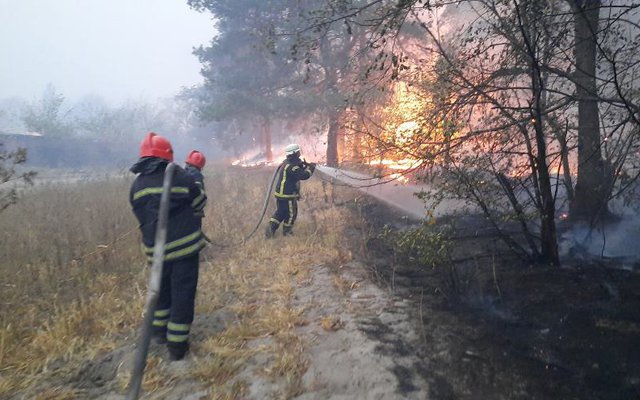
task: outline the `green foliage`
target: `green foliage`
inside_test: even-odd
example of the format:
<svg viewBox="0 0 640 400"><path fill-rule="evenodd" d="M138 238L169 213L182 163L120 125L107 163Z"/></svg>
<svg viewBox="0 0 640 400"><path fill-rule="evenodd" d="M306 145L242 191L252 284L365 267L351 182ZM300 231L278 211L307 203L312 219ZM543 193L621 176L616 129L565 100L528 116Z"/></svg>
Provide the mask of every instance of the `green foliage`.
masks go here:
<svg viewBox="0 0 640 400"><path fill-rule="evenodd" d="M450 303L457 303L469 292L477 281L477 268L467 265L456 264L453 260L454 248L454 243L451 237L453 229L449 226L436 226L433 219L429 222L425 222L419 226L400 231L393 229L387 225L378 236L386 245L394 249L395 261L404 264L433 269L437 278L437 285L436 292L440 294Z"/></svg>
<svg viewBox="0 0 640 400"><path fill-rule="evenodd" d="M288 53L289 46L287 38L274 39L275 26L286 24L287 0L269 2L249 0L231 2L230 1L188 1L189 5L196 10L202 12L206 10L215 15L218 34L212 41L210 46L197 48L194 52L203 65L202 73L206 81L202 91L193 92L201 102L200 113L204 121L217 121L260 116L274 116L299 102L296 91L291 90L292 83L301 79L296 72L296 63L289 63L287 57L282 55Z"/></svg>
<svg viewBox="0 0 640 400"><path fill-rule="evenodd" d="M424 223L419 226L402 231L398 231L393 229L387 225L383 229L379 236L382 240L394 249L395 256L401 261L425 267L437 268L451 266L451 261L452 245L451 241L447 239L447 231L432 224L428 223Z"/></svg>
<svg viewBox="0 0 640 400"><path fill-rule="evenodd" d="M25 148L20 148L14 151L8 151L3 149L3 144L0 142L0 212L4 210L11 205L16 203L18 199L18 184L22 183L33 184L32 180L35 175L34 171L20 172L17 169L18 166L25 163L27 159L27 152Z"/></svg>
<svg viewBox="0 0 640 400"><path fill-rule="evenodd" d="M64 96L56 91L54 87L49 85L43 94L42 98L26 107L22 117L22 121L26 128L30 131L49 136L63 136L72 133L72 129L70 125L65 122L61 113L63 104L65 100Z"/></svg>

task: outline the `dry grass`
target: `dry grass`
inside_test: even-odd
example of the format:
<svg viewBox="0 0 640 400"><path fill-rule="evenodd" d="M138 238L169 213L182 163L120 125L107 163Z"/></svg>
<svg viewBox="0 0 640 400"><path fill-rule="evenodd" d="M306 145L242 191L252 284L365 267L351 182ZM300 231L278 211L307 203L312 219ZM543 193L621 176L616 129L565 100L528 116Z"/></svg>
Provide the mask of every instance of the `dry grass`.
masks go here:
<svg viewBox="0 0 640 400"><path fill-rule="evenodd" d="M62 387L53 387L46 389L37 395L34 400L69 400L76 399L83 392L76 390L70 389Z"/></svg>
<svg viewBox="0 0 640 400"><path fill-rule="evenodd" d="M300 213L293 237L265 240L261 229L253 239L242 246L227 247L217 251L206 251L202 270L197 312L206 313L225 308L233 311L237 321L219 335L203 343L197 353L209 355L200 360L195 374L204 382L211 385L214 391L225 390L229 393L237 382L235 377L252 358L258 357L267 361L258 372L283 387L279 397L290 398L302 392L301 379L308 366L304 341L297 333L297 327L307 324L303 310L292 305L295 284L309 280L309 269L317 265L338 263L345 260L344 229L350 219L347 211L325 204L321 183L316 180L304 183L305 200L299 204ZM256 176L254 172L234 171L228 175L212 178L220 184L219 197L210 198L209 213L216 216L214 224L208 224L208 235L215 243L241 243L242 239L253 227L264 198L264 188L271 176L269 172ZM267 219L273 211L272 204L267 211ZM252 340L264 344L251 347ZM215 229L219 225L228 229Z"/></svg>
<svg viewBox="0 0 640 400"><path fill-rule="evenodd" d="M145 372L142 383L142 390L146 393L158 394L162 395L164 389L168 388L175 383L177 379L168 372L167 367L167 363L163 358L153 355L148 357ZM125 370L117 376L117 385L123 393L126 391L130 378L130 370Z"/></svg>
<svg viewBox="0 0 640 400"><path fill-rule="evenodd" d="M33 189L19 204L0 214L0 285L4 297L0 305L0 398L16 395L46 399L72 399L86 396L65 378L82 368L83 363L133 340L135 329L140 320L146 282L136 223L127 202L130 179L114 178L105 181L47 185ZM307 323L302 310L292 304L296 284L307 281L309 268L319 265L341 265L351 257L344 240L344 230L350 219L349 211L327 205L321 182L313 180L304 184L305 200L299 205L300 213L293 238L265 240L260 229L252 240L241 246L243 238L255 225L271 172L227 170L206 173L210 199L204 229L213 241L224 246L211 246L203 253L196 311L197 315L211 314L223 310L233 313L235 319L223 332L193 343L192 369L179 376L173 374L161 358L150 358L143 389L159 399L180 382L196 380L209 389L214 399L241 399L248 387L242 372L257 359L263 360L257 374L276 383L280 389L277 398L290 398L302 392L301 378L306 370L305 345L296 328ZM113 386L122 390L129 374L122 370ZM274 211L271 204L266 219Z"/></svg>
<svg viewBox="0 0 640 400"><path fill-rule="evenodd" d="M344 327L344 322L338 316L330 315L326 315L320 319L320 324L323 329L327 331L336 331Z"/></svg>
<svg viewBox="0 0 640 400"><path fill-rule="evenodd" d="M127 196L129 183L123 178L104 181L69 184L59 183L37 187L27 192L19 204L6 210L0 217L0 253L4 256L0 261L0 284L3 294L0 310L0 364L2 372L0 383L0 397L32 385L38 385L55 374L63 374L81 360L89 358L116 345L114 335L131 332L132 327L139 319L141 303L141 291L134 289L143 279L136 226L128 211ZM41 398L74 398L75 390L59 387L42 391Z"/></svg>

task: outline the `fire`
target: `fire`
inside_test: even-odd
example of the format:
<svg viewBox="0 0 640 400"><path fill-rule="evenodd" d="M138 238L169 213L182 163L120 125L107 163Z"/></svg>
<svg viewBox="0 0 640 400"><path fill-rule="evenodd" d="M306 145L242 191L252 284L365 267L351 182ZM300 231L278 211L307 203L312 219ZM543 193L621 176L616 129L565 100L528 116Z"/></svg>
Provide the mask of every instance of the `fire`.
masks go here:
<svg viewBox="0 0 640 400"><path fill-rule="evenodd" d="M240 158L232 162L231 165L246 168L257 167L270 166L275 164L275 161L268 161L266 156L264 152L252 151L244 154L240 156Z"/></svg>
<svg viewBox="0 0 640 400"><path fill-rule="evenodd" d="M409 181L409 179L405 176L400 173L394 173L388 176L391 178L402 183L408 183Z"/></svg>
<svg viewBox="0 0 640 400"><path fill-rule="evenodd" d="M375 166L380 166L390 170L403 171L389 174L385 176L385 178L395 180L402 183L409 183L409 179L406 175L407 172L418 167L422 164L422 160L404 159L399 160L385 159L378 160L373 160L368 163L368 165Z"/></svg>
<svg viewBox="0 0 640 400"><path fill-rule="evenodd" d="M234 161L230 164L233 166L237 166L245 168L261 167L266 166L270 166L275 165L275 161L260 161L246 162L245 160L239 159Z"/></svg>
<svg viewBox="0 0 640 400"><path fill-rule="evenodd" d="M373 166L377 165L381 165L389 169L398 170L407 170L415 168L419 166L423 162L419 160L405 159L399 160L384 159L380 160L374 160L369 162L368 164Z"/></svg>

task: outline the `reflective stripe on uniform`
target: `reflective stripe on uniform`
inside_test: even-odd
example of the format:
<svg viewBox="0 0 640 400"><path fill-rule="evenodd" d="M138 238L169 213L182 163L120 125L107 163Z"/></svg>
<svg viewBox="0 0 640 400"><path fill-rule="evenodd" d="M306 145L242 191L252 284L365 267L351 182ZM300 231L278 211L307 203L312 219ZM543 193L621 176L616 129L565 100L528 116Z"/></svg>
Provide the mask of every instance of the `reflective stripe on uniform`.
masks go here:
<svg viewBox="0 0 640 400"><path fill-rule="evenodd" d="M201 236L201 231L199 230L191 234L166 244L165 249L166 251L180 246L196 239ZM154 251L154 247L143 246L144 252L148 255L152 255Z"/></svg>
<svg viewBox="0 0 640 400"><path fill-rule="evenodd" d="M179 250L165 254L164 261L169 261L185 256L195 253L201 249L206 246L206 242L204 239L200 239L197 243ZM151 262L153 261L153 255L147 255L147 260Z"/></svg>
<svg viewBox="0 0 640 400"><path fill-rule="evenodd" d="M192 208L197 211L199 211L203 209L206 204L206 198L205 194L201 191L200 195L195 198L192 203Z"/></svg>
<svg viewBox="0 0 640 400"><path fill-rule="evenodd" d="M168 329L167 340L171 342L183 342L187 341L189 336L190 324L180 324L172 322L169 322L167 327Z"/></svg>
<svg viewBox="0 0 640 400"><path fill-rule="evenodd" d="M289 195L282 194L276 193L273 195L278 198L285 199L293 199L297 198L298 195L295 194Z"/></svg>
<svg viewBox="0 0 640 400"><path fill-rule="evenodd" d="M175 342L173 343L180 342L186 342L188 339L189 335L177 335L169 333L168 335L167 333L167 340L170 342Z"/></svg>
<svg viewBox="0 0 640 400"><path fill-rule="evenodd" d="M289 214L289 218L287 222L287 225L290 226L293 224L294 213L293 206L293 201L289 199L288 204Z"/></svg>
<svg viewBox="0 0 640 400"><path fill-rule="evenodd" d="M278 224L281 222L276 219L272 217L271 219L270 217L270 222Z"/></svg>
<svg viewBox="0 0 640 400"><path fill-rule="evenodd" d="M188 332L190 328L190 324L178 324L173 322L169 322L168 326L168 330L169 329L173 331L183 331Z"/></svg>
<svg viewBox="0 0 640 400"><path fill-rule="evenodd" d="M206 246L206 240L202 239L193 245L180 250L169 253L164 256L164 261L169 261L185 256L195 253ZM147 259L150 263L154 260L152 255L147 255Z"/></svg>
<svg viewBox="0 0 640 400"><path fill-rule="evenodd" d="M154 313L154 317L158 317L160 318L169 316L170 312L170 309L163 309L161 310L155 310Z"/></svg>
<svg viewBox="0 0 640 400"><path fill-rule="evenodd" d="M169 319L170 309L162 309L160 310L155 310L153 314L154 318L152 324L154 326L159 327L163 327L168 325Z"/></svg>
<svg viewBox="0 0 640 400"><path fill-rule="evenodd" d="M280 197L282 197L289 196L284 194L284 190L287 177L287 170L288 164L283 168L283 172L282 179L279 186L279 190L276 191L275 196Z"/></svg>
<svg viewBox="0 0 640 400"><path fill-rule="evenodd" d="M154 194L161 194L164 188L161 187L149 187L136 192L133 195L133 200L137 200L142 197L147 195ZM185 187L180 187L176 186L171 188L171 193L182 194L189 194L189 188Z"/></svg>
<svg viewBox="0 0 640 400"><path fill-rule="evenodd" d="M193 245L177 251L170 253L165 256L165 261L171 260L194 253L205 247L206 243L204 239L202 239Z"/></svg>

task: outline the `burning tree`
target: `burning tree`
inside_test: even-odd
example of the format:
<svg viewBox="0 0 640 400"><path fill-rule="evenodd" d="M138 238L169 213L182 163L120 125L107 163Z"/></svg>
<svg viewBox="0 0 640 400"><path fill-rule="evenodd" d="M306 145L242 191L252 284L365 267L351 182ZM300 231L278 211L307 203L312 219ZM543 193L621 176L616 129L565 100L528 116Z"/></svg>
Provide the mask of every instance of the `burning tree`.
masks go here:
<svg viewBox="0 0 640 400"><path fill-rule="evenodd" d="M234 121L234 126L256 121L261 128L265 152L270 153L271 128L275 120L320 120L327 137L326 159L329 165L337 165L339 158L338 150L340 141L344 141L343 126L350 118L349 99L357 90L357 77L366 66L368 53L363 51L367 44L367 28L359 25L338 27L328 24L309 30L305 29L308 14L327 4L320 0L301 2L294 0L261 1L249 0L235 2L190 0L189 5L199 11L209 10L214 16L219 33L209 47L197 49L196 53L204 66L203 73L206 82L204 86L191 92L201 101L201 116L203 120Z"/></svg>
<svg viewBox="0 0 640 400"><path fill-rule="evenodd" d="M193 7L212 11L217 17L220 34L208 49L199 49L206 79L203 115L210 119L259 119L267 139L272 118L288 119L321 115L326 120L328 164L338 164L338 150L360 162L392 165L407 172L417 169L427 170L434 179L432 198L455 197L476 203L513 249L534 259L557 264L556 211L568 204L574 217L595 221L607 213L609 200L634 187L639 173L637 166L638 86L640 31L638 5L619 2L518 0L510 1L338 0L301 2L290 0L264 2L253 0L235 2L190 0ZM515 240L504 228L517 223L526 240Z"/></svg>
<svg viewBox="0 0 640 400"><path fill-rule="evenodd" d="M394 129L388 130L389 112L363 115L375 129L367 129L368 137L376 138L380 150L394 149L394 157L413 158L424 166L437 164L443 169L434 196L453 196L474 201L500 231L506 221L518 221L526 238L524 246L505 232L502 237L517 251L544 262L558 263L555 215L560 202L570 201L574 216L595 220L605 214L619 175L632 182L639 174L634 161L637 144L637 87L634 78L638 72L638 6L614 2L604 5L597 1L473 1L443 2L433 1L367 2L335 0L309 20L312 27L338 23L368 27L370 51L377 54L368 70L384 71L387 83L403 80L424 90L423 118L405 122ZM573 187L573 175L576 171L578 183ZM400 126L411 129L398 133ZM409 73L417 68L421 74Z"/></svg>

